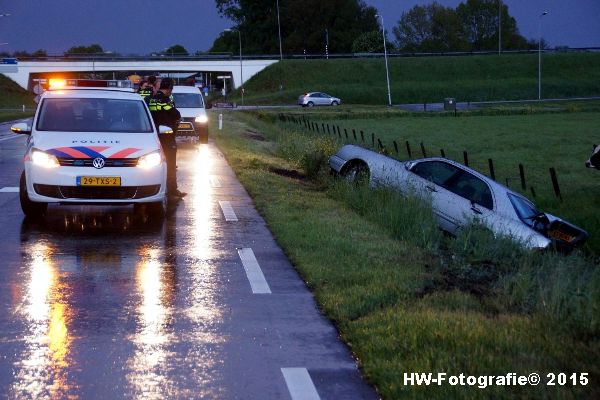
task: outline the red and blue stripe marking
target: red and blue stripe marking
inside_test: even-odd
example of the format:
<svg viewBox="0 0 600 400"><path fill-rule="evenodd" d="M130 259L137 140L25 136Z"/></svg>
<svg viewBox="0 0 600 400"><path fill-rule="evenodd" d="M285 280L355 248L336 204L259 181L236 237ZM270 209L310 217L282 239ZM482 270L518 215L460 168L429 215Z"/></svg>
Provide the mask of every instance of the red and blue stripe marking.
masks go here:
<svg viewBox="0 0 600 400"><path fill-rule="evenodd" d="M46 150L48 153L60 158L76 158L78 159L95 158L125 158L136 152L142 150L138 148L126 148L118 151L110 156L106 156L101 153L111 148L107 146L76 146L74 147L60 147Z"/></svg>

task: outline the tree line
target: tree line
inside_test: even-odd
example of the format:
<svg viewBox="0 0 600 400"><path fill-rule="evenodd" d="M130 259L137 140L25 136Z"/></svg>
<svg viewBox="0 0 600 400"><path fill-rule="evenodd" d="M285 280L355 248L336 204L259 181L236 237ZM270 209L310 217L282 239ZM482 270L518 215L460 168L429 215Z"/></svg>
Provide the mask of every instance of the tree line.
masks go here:
<svg viewBox="0 0 600 400"><path fill-rule="evenodd" d="M442 52L489 51L498 49L499 43L503 50L516 50L537 48L539 42L525 39L519 32L516 21L509 13L508 6L501 0L465 0L455 8L444 6L435 1L427 5L417 5L403 13L391 29L386 29L386 35L391 32L394 40L386 39L388 51L409 52ZM289 54L362 53L378 53L384 51L380 20L374 7L366 5L363 0L278 0L283 53ZM223 32L215 39L209 52L237 54L241 37L244 54L279 54L279 40L277 0L215 0L219 14L235 22L233 29ZM119 54L105 51L98 43L87 46L74 46L64 52L65 56L83 55L112 56ZM170 56L186 56L190 54L182 45L176 44L168 48L151 54ZM46 57L46 51L41 49L32 53L17 51L11 55L17 57ZM4 57L9 57L9 53L0 53ZM198 50L195 55L204 54Z"/></svg>
<svg viewBox="0 0 600 400"><path fill-rule="evenodd" d="M120 54L110 51L105 51L100 44L92 44L88 46L83 45L81 46L74 46L65 51L63 55L67 57L71 56L86 55L93 55L98 57L117 56ZM45 49L40 49L33 52L21 51L16 51L12 53L0 52L0 57L31 58L47 57L48 55ZM175 44L161 51L152 53L156 55L175 56L187 56L191 54L180 44ZM194 54L199 55L203 53L198 51Z"/></svg>
<svg viewBox="0 0 600 400"><path fill-rule="evenodd" d="M509 13L508 7L500 0L466 0L454 8L443 6L435 1L427 5L417 5L402 14L391 30L394 40L388 40L388 51L411 52L485 51L498 49L500 30L501 48L507 50L537 48L537 41L525 39L519 32L516 21ZM381 29L376 9L365 4L363 0L303 0L279 0L279 14L283 52L287 54L324 54L326 44L328 53L383 52L383 43ZM215 0L219 14L234 21L235 25L233 29L222 33L214 42L210 52L239 52L238 31L242 38L244 54L279 54L279 39L276 0Z"/></svg>

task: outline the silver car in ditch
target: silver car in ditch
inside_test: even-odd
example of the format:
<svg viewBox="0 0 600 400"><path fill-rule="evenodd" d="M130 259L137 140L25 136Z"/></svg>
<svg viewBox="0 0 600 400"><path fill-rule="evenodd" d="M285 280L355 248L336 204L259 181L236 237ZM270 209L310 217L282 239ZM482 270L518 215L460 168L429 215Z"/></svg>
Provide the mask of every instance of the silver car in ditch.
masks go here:
<svg viewBox="0 0 600 400"><path fill-rule="evenodd" d="M408 161L400 161L355 145L345 145L337 153L330 157L329 164L333 172L341 175L352 181L363 179L368 180L371 186L391 187L407 195L415 195L430 202L440 227L451 234L456 233L458 229L476 221L482 224L497 235L510 237L529 248L548 248L555 247L562 250L569 250L582 244L589 235L584 230L553 215L539 211L533 203L521 195L485 176L461 164L445 158L427 158Z"/></svg>

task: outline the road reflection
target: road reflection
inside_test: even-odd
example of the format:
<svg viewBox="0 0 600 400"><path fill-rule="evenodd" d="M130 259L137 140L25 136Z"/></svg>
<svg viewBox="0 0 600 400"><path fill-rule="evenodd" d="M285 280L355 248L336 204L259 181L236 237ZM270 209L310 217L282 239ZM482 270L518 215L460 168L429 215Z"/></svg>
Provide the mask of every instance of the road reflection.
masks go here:
<svg viewBox="0 0 600 400"><path fill-rule="evenodd" d="M15 381L11 389L15 398L65 398L74 387L68 381L68 367L70 367L69 351L71 342L68 326L71 316L70 306L65 302L65 293L69 290L68 286L60 281L58 269L52 260L54 248L48 244L40 243L32 247L27 262L29 270L21 300L17 308L26 326L24 334L24 352L15 366Z"/></svg>
<svg viewBox="0 0 600 400"><path fill-rule="evenodd" d="M23 342L23 348L13 363L13 383L10 390L10 398L61 398L78 399L80 386L73 378L73 372L80 368L76 361L76 355L72 354L73 332L75 325L83 329L75 320L74 315L91 313L98 316L98 320L89 320L83 330L92 332L104 323L105 317L101 311L85 309L91 305L101 308L103 300L93 288L103 286L101 290L114 289L114 276L130 270L127 260L136 255L146 258L148 244L161 233L162 222L151 221L144 215L131 213L131 208L99 208L77 206L60 208L41 221L23 220L21 227L22 276L11 289L16 295L14 313L23 326L22 333L16 338ZM113 300L127 304L127 298ZM89 301L92 296L97 303Z"/></svg>
<svg viewBox="0 0 600 400"><path fill-rule="evenodd" d="M168 358L173 356L168 347L176 340L172 326L173 310L177 281L177 256L161 257L175 252L175 219L171 217L166 221L167 227L167 234L165 238L166 247L151 245L141 248L139 254L140 260L136 268L136 291L139 296L139 301L130 312L137 313L137 326L135 334L131 338L135 346L134 354L127 364L127 379L132 389L135 398L148 399L162 399L170 397L166 394L171 392L174 387L168 370L169 362Z"/></svg>
<svg viewBox="0 0 600 400"><path fill-rule="evenodd" d="M187 151L178 168L192 172L187 177L189 196L160 222L142 213L134 213L131 207L92 207L82 206L54 208L42 222L23 221L21 231L22 270L13 287L16 322L22 325L18 338L24 345L15 352L12 368L13 381L10 398L79 398L93 382L76 380L89 375L108 376L121 381L114 384L121 396L144 399L161 399L177 397L223 397L214 383L221 373L220 345L225 339L220 329L223 318L223 310L217 297L223 284L219 279L222 254L215 239L223 233L214 225L219 216L209 179L213 166L213 152L205 145L198 150ZM108 344L111 353L99 355Z"/></svg>

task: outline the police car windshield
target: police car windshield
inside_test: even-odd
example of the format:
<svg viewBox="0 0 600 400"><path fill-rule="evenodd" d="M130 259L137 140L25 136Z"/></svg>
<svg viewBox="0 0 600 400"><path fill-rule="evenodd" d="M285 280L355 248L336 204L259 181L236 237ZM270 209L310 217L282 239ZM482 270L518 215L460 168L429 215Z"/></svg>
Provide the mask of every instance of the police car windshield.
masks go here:
<svg viewBox="0 0 600 400"><path fill-rule="evenodd" d="M173 100L175 104L176 108L203 108L204 106L202 97L200 94L190 93L173 93Z"/></svg>
<svg viewBox="0 0 600 400"><path fill-rule="evenodd" d="M92 98L47 98L42 103L36 129L40 131L92 132L148 133L153 131L151 120L143 105L143 101L116 99Z"/></svg>

